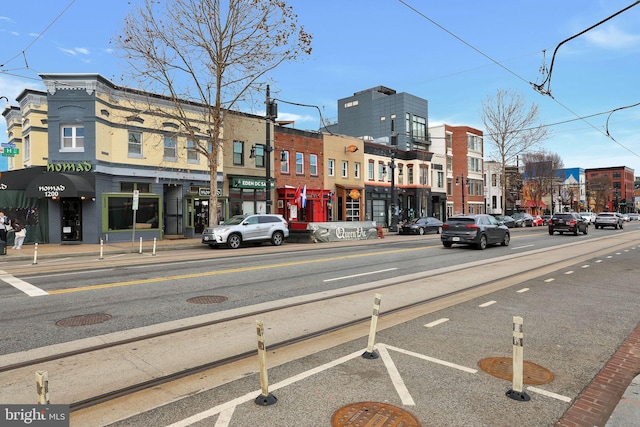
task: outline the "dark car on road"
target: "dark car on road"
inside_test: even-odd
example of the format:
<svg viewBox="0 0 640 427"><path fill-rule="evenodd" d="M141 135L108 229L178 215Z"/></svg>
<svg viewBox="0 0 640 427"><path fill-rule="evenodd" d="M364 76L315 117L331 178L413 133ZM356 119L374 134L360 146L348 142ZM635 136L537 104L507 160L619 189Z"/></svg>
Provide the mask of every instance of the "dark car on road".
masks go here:
<svg viewBox="0 0 640 427"><path fill-rule="evenodd" d="M505 215L493 215L498 221L499 222L503 224L509 228L513 228L516 227L516 222L511 216Z"/></svg>
<svg viewBox="0 0 640 427"><path fill-rule="evenodd" d="M481 250L485 249L488 245L497 244L508 246L510 241L510 234L509 230L506 226L499 223L497 219L490 215L484 214L478 214L476 215L458 215L449 217L443 225L441 239L443 246L448 248L455 244L461 244L472 245Z"/></svg>
<svg viewBox="0 0 640 427"><path fill-rule="evenodd" d="M583 217L574 212L554 214L548 222L548 231L551 236L556 232L560 234L569 233L576 235L581 231L584 235L588 234L588 224Z"/></svg>
<svg viewBox="0 0 640 427"><path fill-rule="evenodd" d="M429 233L435 233L440 234L442 230L442 226L443 222L436 218L432 217L421 217L423 218L418 218L404 224L399 230L399 234L417 234L421 235Z"/></svg>
<svg viewBox="0 0 640 427"><path fill-rule="evenodd" d="M512 216L516 222L516 226L519 227L533 227L534 217L531 215L527 213L521 212L517 212L512 215Z"/></svg>

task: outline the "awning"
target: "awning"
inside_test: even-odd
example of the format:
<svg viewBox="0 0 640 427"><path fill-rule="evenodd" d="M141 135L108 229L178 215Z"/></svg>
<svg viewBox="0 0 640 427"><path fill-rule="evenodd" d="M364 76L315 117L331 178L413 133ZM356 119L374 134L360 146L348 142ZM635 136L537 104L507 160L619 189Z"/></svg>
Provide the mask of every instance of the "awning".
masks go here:
<svg viewBox="0 0 640 427"><path fill-rule="evenodd" d="M535 202L531 200L526 200L523 207L526 208L536 208L534 207L541 208L546 208L547 206L544 202L540 201L539 202Z"/></svg>
<svg viewBox="0 0 640 427"><path fill-rule="evenodd" d="M92 177L82 175L53 172L45 172L35 178L26 186L25 193L26 197L46 198L59 197L86 197L88 198L95 197L95 191L94 184L87 179Z"/></svg>

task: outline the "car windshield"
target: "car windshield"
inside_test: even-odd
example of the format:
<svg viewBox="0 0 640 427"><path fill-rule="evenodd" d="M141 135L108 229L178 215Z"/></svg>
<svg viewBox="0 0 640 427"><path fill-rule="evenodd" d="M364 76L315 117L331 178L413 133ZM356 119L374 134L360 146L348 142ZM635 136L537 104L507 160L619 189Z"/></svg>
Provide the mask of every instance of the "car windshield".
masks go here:
<svg viewBox="0 0 640 427"><path fill-rule="evenodd" d="M224 221L223 225L237 225L242 223L245 218L244 216L234 216Z"/></svg>

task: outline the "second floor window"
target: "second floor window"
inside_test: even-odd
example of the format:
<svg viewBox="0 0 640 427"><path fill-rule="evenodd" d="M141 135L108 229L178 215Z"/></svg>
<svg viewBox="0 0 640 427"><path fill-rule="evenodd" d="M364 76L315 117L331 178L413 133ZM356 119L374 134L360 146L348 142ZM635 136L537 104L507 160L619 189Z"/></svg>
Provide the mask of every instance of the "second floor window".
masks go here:
<svg viewBox="0 0 640 427"><path fill-rule="evenodd" d="M374 179L374 164L373 162L369 162L368 165L368 174L367 178L369 181L373 181Z"/></svg>
<svg viewBox="0 0 640 427"><path fill-rule="evenodd" d="M413 166L412 165L408 165L407 168L407 183L410 185L414 184L413 170Z"/></svg>
<svg viewBox="0 0 640 427"><path fill-rule="evenodd" d="M233 164L236 165L243 165L243 147L244 145L242 141L234 141L233 144Z"/></svg>
<svg viewBox="0 0 640 427"><path fill-rule="evenodd" d="M25 135L23 139L24 144L23 159L24 162L29 161L30 159L31 150L30 135Z"/></svg>
<svg viewBox="0 0 640 427"><path fill-rule="evenodd" d="M303 153L297 152L296 155L296 174L304 174L304 168Z"/></svg>
<svg viewBox="0 0 640 427"><path fill-rule="evenodd" d="M315 154L311 154L309 164L310 162L310 173L313 177L318 175L318 156Z"/></svg>
<svg viewBox="0 0 640 427"><path fill-rule="evenodd" d="M378 164L378 181L382 181L384 180L384 176L386 172L386 169L384 163L380 162Z"/></svg>
<svg viewBox="0 0 640 427"><path fill-rule="evenodd" d="M343 179L348 177L348 162L346 161L342 161L341 175Z"/></svg>
<svg viewBox="0 0 640 427"><path fill-rule="evenodd" d="M261 144L256 144L254 149L255 149L254 155L255 157L255 166L258 167L265 167L265 145Z"/></svg>
<svg viewBox="0 0 640 427"><path fill-rule="evenodd" d="M128 137L128 155L136 157L138 156L142 156L142 134L139 132L129 132Z"/></svg>
<svg viewBox="0 0 640 427"><path fill-rule="evenodd" d="M166 136L164 139L164 158L167 159L173 160L177 159L177 139L174 137L170 137Z"/></svg>
<svg viewBox="0 0 640 427"><path fill-rule="evenodd" d="M335 159L329 159L328 162L328 168L327 170L328 176L332 176L331 177L335 176Z"/></svg>
<svg viewBox="0 0 640 427"><path fill-rule="evenodd" d="M419 180L420 185L428 185L428 169L427 165L420 165L420 175Z"/></svg>
<svg viewBox="0 0 640 427"><path fill-rule="evenodd" d="M281 173L288 174L289 172L289 152L287 151L281 151L281 166L280 164Z"/></svg>
<svg viewBox="0 0 640 427"><path fill-rule="evenodd" d="M188 142L187 140L187 158L188 162L198 162L198 153L196 145L194 141L189 140Z"/></svg>
<svg viewBox="0 0 640 427"><path fill-rule="evenodd" d="M62 134L61 149L66 150L84 151L84 126L62 126Z"/></svg>
<svg viewBox="0 0 640 427"><path fill-rule="evenodd" d="M355 162L354 165L354 178L356 179L360 179L360 178L361 171L360 173L361 166L360 168L361 164L359 162Z"/></svg>

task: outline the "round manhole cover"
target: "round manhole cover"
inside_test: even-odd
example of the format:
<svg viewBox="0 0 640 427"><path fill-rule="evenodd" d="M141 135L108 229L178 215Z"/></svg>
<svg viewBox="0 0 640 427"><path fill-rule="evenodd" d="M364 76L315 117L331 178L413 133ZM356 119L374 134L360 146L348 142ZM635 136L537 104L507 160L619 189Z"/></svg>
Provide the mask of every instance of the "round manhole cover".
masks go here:
<svg viewBox="0 0 640 427"><path fill-rule="evenodd" d="M503 379L513 381L513 359L504 357L491 357L479 361L478 366L484 371L493 376ZM523 361L523 383L530 385L539 385L551 382L554 378L553 374L545 368L532 362Z"/></svg>
<svg viewBox="0 0 640 427"><path fill-rule="evenodd" d="M101 313L95 314L89 314L71 317L59 320L56 323L57 326L69 327L80 326L84 326L102 323L111 319L113 317L107 314Z"/></svg>
<svg viewBox="0 0 640 427"><path fill-rule="evenodd" d="M228 298L223 296L218 296L212 295L214 296L200 296L191 298L187 300L187 302L195 304L209 304L220 303L228 300Z"/></svg>
<svg viewBox="0 0 640 427"><path fill-rule="evenodd" d="M399 426L408 427L420 427L418 420L410 413L400 408L388 404L376 402L358 402L343 407L334 412L331 421L331 427L338 427L346 426L361 427L372 426L381 427Z"/></svg>

